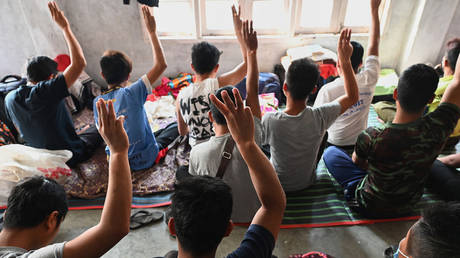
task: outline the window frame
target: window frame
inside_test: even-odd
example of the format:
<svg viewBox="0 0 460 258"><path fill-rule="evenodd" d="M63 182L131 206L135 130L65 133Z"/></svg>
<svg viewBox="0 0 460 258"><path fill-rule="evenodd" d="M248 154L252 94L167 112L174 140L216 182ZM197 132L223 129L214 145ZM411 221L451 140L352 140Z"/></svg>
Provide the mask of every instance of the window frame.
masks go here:
<svg viewBox="0 0 460 258"><path fill-rule="evenodd" d="M324 34L338 34L344 26L345 19L347 10L348 2L354 0L333 0L333 8L331 16L331 22L329 27L315 28L301 27L300 25L303 0L276 0L279 1L284 1L285 10L283 10L287 16L288 27L286 29L282 28L264 29L258 29L258 34L265 36L287 36L291 37L299 35ZM171 32L159 31L158 36L165 38L186 38L201 39L205 37L223 37L234 36L234 32L233 28L226 30L207 29L206 20L206 0L171 0L171 2L190 2L195 25L195 29L190 34L186 34ZM233 0L241 5L242 15L243 20L253 16L253 2L266 1L268 0ZM391 0L382 0L379 11L382 27L388 14ZM369 26L346 26L352 29L354 33L369 33ZM139 6L143 30L147 39L145 25L143 24L141 6ZM153 7L150 9L153 11Z"/></svg>

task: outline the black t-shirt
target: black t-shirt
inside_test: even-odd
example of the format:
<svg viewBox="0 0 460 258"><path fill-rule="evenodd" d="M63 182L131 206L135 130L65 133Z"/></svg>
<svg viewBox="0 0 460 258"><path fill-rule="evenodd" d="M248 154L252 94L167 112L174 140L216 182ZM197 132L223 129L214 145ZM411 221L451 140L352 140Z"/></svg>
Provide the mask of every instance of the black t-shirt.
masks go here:
<svg viewBox="0 0 460 258"><path fill-rule="evenodd" d="M5 104L7 113L19 130L27 146L38 148L43 148L51 150L57 150L66 149L72 151L73 155L72 160L78 160L83 154L85 146L84 142L77 136L71 117L65 106L64 98L70 95L63 75L60 75L55 78L50 80L41 82L34 86L23 86L9 93L5 99Z"/></svg>
<svg viewBox="0 0 460 258"><path fill-rule="evenodd" d="M239 248L227 256L227 258L271 258L272 254L275 244L275 240L273 236L270 231L259 225L251 224L242 241ZM153 257L156 258L173 258L178 257L178 251L170 251L166 256L162 257Z"/></svg>
<svg viewBox="0 0 460 258"><path fill-rule="evenodd" d="M273 236L270 231L259 225L251 224L242 241L239 248L227 256L227 258L271 258L275 243L275 240Z"/></svg>

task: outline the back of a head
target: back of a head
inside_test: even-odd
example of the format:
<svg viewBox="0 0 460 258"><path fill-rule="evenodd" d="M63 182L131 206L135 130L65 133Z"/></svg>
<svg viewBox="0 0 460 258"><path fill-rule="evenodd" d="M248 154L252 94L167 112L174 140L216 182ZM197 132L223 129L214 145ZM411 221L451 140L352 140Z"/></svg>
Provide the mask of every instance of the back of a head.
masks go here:
<svg viewBox="0 0 460 258"><path fill-rule="evenodd" d="M214 68L218 65L220 56L222 52L218 50L215 46L205 41L197 43L192 46L192 64L197 74L207 74L213 71Z"/></svg>
<svg viewBox="0 0 460 258"><path fill-rule="evenodd" d="M9 196L4 221L4 227L8 229L16 229L31 228L36 226L43 222L53 211L58 211L59 215L59 222L67 215L68 207L66 194L62 186L55 181L44 177L35 176L23 180L14 187Z"/></svg>
<svg viewBox="0 0 460 258"><path fill-rule="evenodd" d="M460 257L460 240L459 236L460 232L460 202L453 202L451 203L443 203L432 206L424 211L420 220L411 230L408 246L409 246L411 257L418 258L443 258L448 257L453 258Z"/></svg>
<svg viewBox="0 0 460 258"><path fill-rule="evenodd" d="M220 179L204 176L205 177L198 176L182 179L175 187L175 192L172 197L171 214L174 219L176 232L177 236L182 248L187 252L193 255L198 256L208 254L216 249L224 236L227 230L232 210L233 201L230 187Z"/></svg>
<svg viewBox="0 0 460 258"><path fill-rule="evenodd" d="M130 74L132 70L132 61L123 53L118 51L112 50L107 50L103 55L100 60L100 65L102 73L106 81L109 85L113 85L120 84L128 80Z"/></svg>
<svg viewBox="0 0 460 258"><path fill-rule="evenodd" d="M211 102L210 109L211 112L214 120L217 124L222 125L227 125L225 118L223 115L214 104L214 103ZM226 86L217 90L215 94L216 98L223 102L222 93L224 91L226 91L233 102L235 102L235 100L234 95L232 91L234 87L232 86Z"/></svg>
<svg viewBox="0 0 460 258"><path fill-rule="evenodd" d="M452 71L455 71L456 67L457 60L460 53L460 43L456 43L447 51L447 55L446 57L450 67L451 67Z"/></svg>
<svg viewBox="0 0 460 258"><path fill-rule="evenodd" d="M351 61L352 67L355 72L358 72L359 67L362 63L363 62L364 50L363 46L358 42L354 41L352 41L350 42L353 47L353 50L351 58L350 57Z"/></svg>
<svg viewBox="0 0 460 258"><path fill-rule="evenodd" d="M403 110L409 113L417 113L423 111L430 100L433 96L439 82L439 78L435 70L431 67L424 64L416 64L406 69L400 77L397 88L397 98Z"/></svg>
<svg viewBox="0 0 460 258"><path fill-rule="evenodd" d="M38 56L32 58L28 60L27 68L27 76L29 81L36 83L38 83L42 81L48 80L51 75L54 75L58 73L57 68L58 64L55 61L48 57L44 56Z"/></svg>
<svg viewBox="0 0 460 258"><path fill-rule="evenodd" d="M320 75L319 71L318 66L314 61L309 58L304 58L293 61L290 65L286 74L286 79L287 89L294 100L305 100L309 95L317 84Z"/></svg>

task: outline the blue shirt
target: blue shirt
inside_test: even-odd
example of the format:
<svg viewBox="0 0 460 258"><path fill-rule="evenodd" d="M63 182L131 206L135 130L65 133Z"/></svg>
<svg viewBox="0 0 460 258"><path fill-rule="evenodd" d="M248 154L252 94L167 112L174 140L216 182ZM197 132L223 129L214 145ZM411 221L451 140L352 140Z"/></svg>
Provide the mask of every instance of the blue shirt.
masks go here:
<svg viewBox="0 0 460 258"><path fill-rule="evenodd" d="M125 115L124 127L128 136L130 145L128 152L129 161L131 170L140 170L152 167L153 166L159 151L156 140L152 132L144 107L147 97L151 88L148 78L145 75L134 83L127 87L115 89L110 91L105 94L95 98L93 107L96 124L98 123L98 117L96 105L96 102L101 98L105 100L112 100L114 105L115 111L117 116ZM106 151L108 155L110 154L107 146Z"/></svg>
<svg viewBox="0 0 460 258"><path fill-rule="evenodd" d="M65 79L63 75L60 75L55 78L50 80L41 82L34 86L23 86L9 93L5 99L5 105L8 115L19 130L22 137L27 145L32 147L53 150L60 150L64 149L72 151L73 156L69 163L79 160L84 155L85 144L76 134L73 122L69 113L65 106L64 99L70 95L68 89Z"/></svg>

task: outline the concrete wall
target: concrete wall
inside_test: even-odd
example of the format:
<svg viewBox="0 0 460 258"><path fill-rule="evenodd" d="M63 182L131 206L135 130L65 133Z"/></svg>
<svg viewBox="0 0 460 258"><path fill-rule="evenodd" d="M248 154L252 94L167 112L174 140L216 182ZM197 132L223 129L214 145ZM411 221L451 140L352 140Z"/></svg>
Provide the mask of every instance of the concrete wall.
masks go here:
<svg viewBox="0 0 460 258"><path fill-rule="evenodd" d="M460 35L460 11L459 0L392 0L382 35L381 48L381 60L384 67L402 69L415 62L438 62L443 50L443 46L450 35ZM124 51L131 57L134 63L132 78L135 79L150 69L152 65L152 55L150 47L143 34L138 7L134 0L129 6L122 5L121 0L57 0L67 15L73 30L83 47L88 64L86 72L102 84L98 61L104 50L113 49ZM2 12L0 19L0 43L0 56L4 61L0 63L0 75L22 71L26 58L36 55L47 55L52 56L67 52L63 37L58 28L52 23L45 1L35 0L1 0L0 5ZM332 50L336 48L337 35L309 35L289 38L283 37L276 38L260 37L259 63L261 71L270 71L285 53L287 48L313 43L317 43ZM188 39L162 39L169 67L164 75L172 76L180 72L190 72L190 48L198 40ZM241 54L235 39L227 38L206 39L224 51L221 60L221 71L228 71L241 61ZM367 36L358 34L352 38L367 46ZM408 45L409 40L408 35L414 35L416 43ZM422 16L418 23L415 17L417 9Z"/></svg>

